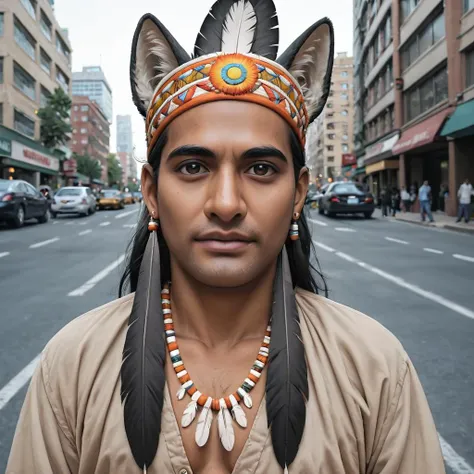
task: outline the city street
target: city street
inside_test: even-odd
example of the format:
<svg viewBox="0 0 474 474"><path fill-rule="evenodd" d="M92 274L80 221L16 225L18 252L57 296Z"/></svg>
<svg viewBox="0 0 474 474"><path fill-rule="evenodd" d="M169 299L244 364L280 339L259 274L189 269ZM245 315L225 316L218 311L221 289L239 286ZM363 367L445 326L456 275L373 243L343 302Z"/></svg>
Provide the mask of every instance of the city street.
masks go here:
<svg viewBox="0 0 474 474"><path fill-rule="evenodd" d="M330 298L353 307L373 317L394 333L401 341L415 364L425 389L438 429L449 474L474 474L474 304L472 287L474 279L474 236L376 218L369 220L358 218L326 218L311 210L310 219L316 251L330 290ZM0 229L0 411L0 473L4 471L18 415L37 356L50 338L74 317L116 298L126 246L133 234L139 211L139 205L133 205L119 211L103 211L86 218L63 217L42 225L29 224L18 230Z"/></svg>

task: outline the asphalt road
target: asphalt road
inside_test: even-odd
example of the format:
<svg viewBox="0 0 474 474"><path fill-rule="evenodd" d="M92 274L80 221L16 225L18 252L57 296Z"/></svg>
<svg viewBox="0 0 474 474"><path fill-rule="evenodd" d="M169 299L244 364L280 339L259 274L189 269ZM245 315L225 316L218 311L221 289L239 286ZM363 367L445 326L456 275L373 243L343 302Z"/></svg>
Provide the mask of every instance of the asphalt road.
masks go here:
<svg viewBox="0 0 474 474"><path fill-rule="evenodd" d="M317 254L328 282L332 299L356 308L380 321L400 339L414 362L424 386L441 438L449 474L474 474L474 303L472 295L474 280L474 237L447 231L388 221L378 218L369 220L350 218L327 219L312 211L311 222ZM127 206L124 211L105 211L86 218L64 217L42 225L31 224L20 230L0 230L0 473L4 471L18 415L26 391L28 376L33 366L29 365L56 332L74 317L116 298L125 248L133 233L139 206Z"/></svg>

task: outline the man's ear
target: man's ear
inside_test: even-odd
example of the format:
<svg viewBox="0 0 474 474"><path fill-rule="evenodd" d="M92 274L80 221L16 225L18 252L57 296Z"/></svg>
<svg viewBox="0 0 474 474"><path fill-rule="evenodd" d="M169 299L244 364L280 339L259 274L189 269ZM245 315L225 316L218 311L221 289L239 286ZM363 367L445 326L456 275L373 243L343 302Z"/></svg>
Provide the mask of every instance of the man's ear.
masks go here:
<svg viewBox="0 0 474 474"><path fill-rule="evenodd" d="M309 184L309 173L308 168L304 167L300 170L300 174L296 186L295 199L294 204L294 208L293 212L301 215L304 207L308 190Z"/></svg>
<svg viewBox="0 0 474 474"><path fill-rule="evenodd" d="M158 208L157 185L157 180L154 171L152 167L148 162L142 167L141 180L141 185L143 198L147 207L149 215L153 215L157 218L159 218Z"/></svg>

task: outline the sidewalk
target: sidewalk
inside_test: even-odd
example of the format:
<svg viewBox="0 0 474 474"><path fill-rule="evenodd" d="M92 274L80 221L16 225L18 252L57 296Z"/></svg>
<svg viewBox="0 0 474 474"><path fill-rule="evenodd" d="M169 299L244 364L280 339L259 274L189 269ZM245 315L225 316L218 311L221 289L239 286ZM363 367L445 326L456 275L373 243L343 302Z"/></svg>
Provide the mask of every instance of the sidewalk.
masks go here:
<svg viewBox="0 0 474 474"><path fill-rule="evenodd" d="M435 221L434 223L429 223L429 221L422 222L419 213L408 212L406 213L398 211L395 218L389 217L389 219L406 222L414 224L422 225L426 227L433 227L446 229L459 232L474 234L474 220L472 220L467 224L463 221L456 223L456 218L454 217L447 216L443 213L434 212L433 217Z"/></svg>

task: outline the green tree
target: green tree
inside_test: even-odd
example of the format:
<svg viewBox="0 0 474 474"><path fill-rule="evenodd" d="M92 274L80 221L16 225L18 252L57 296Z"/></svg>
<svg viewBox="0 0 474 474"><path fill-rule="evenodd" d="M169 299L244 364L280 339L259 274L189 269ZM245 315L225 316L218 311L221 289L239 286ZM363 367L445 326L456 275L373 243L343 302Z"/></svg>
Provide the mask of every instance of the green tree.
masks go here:
<svg viewBox="0 0 474 474"><path fill-rule="evenodd" d="M100 179L102 171L101 166L99 161L93 158L88 155L78 155L74 154L74 158L76 159L77 165L77 169L78 173L82 174L88 177L91 184L93 179Z"/></svg>
<svg viewBox="0 0 474 474"><path fill-rule="evenodd" d="M70 139L69 135L72 131L69 120L72 101L62 88L58 87L48 99L46 106L40 109L37 114L41 121L40 131L42 144L47 148L54 149L61 145L65 145Z"/></svg>
<svg viewBox="0 0 474 474"><path fill-rule="evenodd" d="M115 154L111 153L107 156L108 177L108 181L110 186L120 183L122 178L122 169L118 160Z"/></svg>

